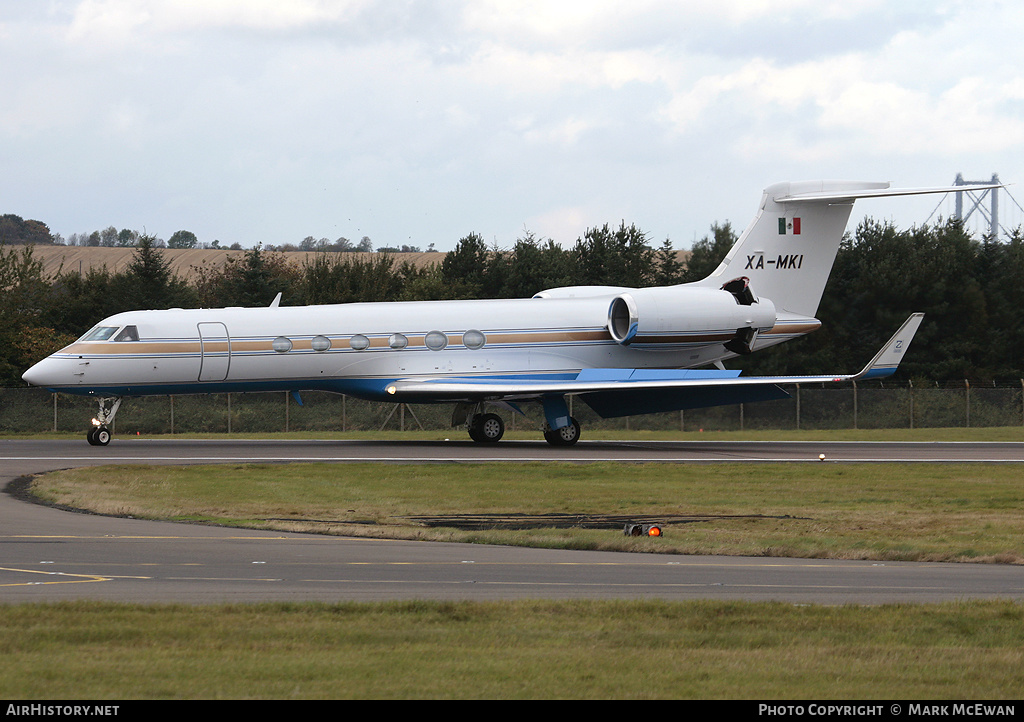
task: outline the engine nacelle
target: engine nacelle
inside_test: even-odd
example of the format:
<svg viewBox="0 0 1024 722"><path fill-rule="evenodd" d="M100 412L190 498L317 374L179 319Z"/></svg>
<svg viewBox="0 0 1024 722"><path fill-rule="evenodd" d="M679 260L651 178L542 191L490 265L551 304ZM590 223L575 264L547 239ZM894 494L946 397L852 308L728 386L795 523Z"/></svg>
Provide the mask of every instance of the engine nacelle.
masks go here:
<svg viewBox="0 0 1024 722"><path fill-rule="evenodd" d="M736 279L744 283L731 282L721 289L691 286L659 287L629 290L614 297L609 307L607 327L614 340L621 345L640 344L695 344L706 345L720 341L728 350L741 354L749 353L758 332L772 328L776 321L776 308L769 299L756 299L746 286L745 279Z"/></svg>
<svg viewBox="0 0 1024 722"><path fill-rule="evenodd" d="M537 293L531 297L535 299L556 298L560 299L571 298L583 298L609 295L632 290L631 288L615 286L573 286L548 289Z"/></svg>

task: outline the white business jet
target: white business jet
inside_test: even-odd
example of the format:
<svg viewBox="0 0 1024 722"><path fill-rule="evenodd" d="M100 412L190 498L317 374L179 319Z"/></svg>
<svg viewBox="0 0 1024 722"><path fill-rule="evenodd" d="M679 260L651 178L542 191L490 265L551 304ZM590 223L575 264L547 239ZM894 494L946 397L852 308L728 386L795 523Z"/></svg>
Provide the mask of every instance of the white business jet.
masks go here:
<svg viewBox="0 0 1024 722"><path fill-rule="evenodd" d="M570 415L565 396L576 395L603 418L784 398L788 395L778 384L847 381L893 374L923 317L914 314L859 374L744 378L721 363L814 331L821 323L814 317L855 199L984 189L998 186L890 190L888 182L783 182L765 189L755 218L717 269L703 281L665 287L635 288L596 286L558 288L542 291L530 299L367 303L297 307L280 307L280 295L269 307L136 311L109 316L75 342L32 366L23 376L28 383L58 392L96 396L100 410L87 437L92 445L108 445L111 425L123 396L275 391L327 390L379 402L455 403L452 425L465 425L475 442L497 442L505 432L503 420L491 407L521 412L517 404L534 401L544 408L544 438L552 445L571 445L580 438L580 424Z"/></svg>

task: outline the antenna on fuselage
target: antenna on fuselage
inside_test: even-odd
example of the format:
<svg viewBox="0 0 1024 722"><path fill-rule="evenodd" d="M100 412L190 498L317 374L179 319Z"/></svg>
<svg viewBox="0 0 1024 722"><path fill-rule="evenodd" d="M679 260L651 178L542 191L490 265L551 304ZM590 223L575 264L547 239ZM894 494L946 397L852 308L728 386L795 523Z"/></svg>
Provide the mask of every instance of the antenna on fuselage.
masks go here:
<svg viewBox="0 0 1024 722"><path fill-rule="evenodd" d="M271 303L269 307L272 308L278 308L280 304L282 297L282 292L279 292Z"/></svg>

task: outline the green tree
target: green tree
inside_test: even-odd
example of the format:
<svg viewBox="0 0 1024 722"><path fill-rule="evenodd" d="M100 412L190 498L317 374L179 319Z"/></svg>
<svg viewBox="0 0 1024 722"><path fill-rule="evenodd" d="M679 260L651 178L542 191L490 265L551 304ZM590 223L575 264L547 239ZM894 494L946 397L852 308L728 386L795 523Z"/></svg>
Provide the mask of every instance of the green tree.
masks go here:
<svg viewBox="0 0 1024 722"><path fill-rule="evenodd" d="M11 386L22 384L20 375L32 364L72 341L72 336L56 332L45 324L44 313L48 300L50 287L43 275L43 263L35 258L32 246L26 246L19 250L10 249L0 242L0 385Z"/></svg>
<svg viewBox="0 0 1024 722"><path fill-rule="evenodd" d="M666 239L655 255L655 268L652 280L655 286L664 286L682 283L686 268L685 264L679 260L677 252L673 249L671 239Z"/></svg>
<svg viewBox="0 0 1024 722"><path fill-rule="evenodd" d="M298 288L304 303L315 304L391 301L400 299L403 286L403 275L394 269L394 257L386 253L363 257L355 257L349 254L325 253L321 252L304 261L300 269Z"/></svg>
<svg viewBox="0 0 1024 722"><path fill-rule="evenodd" d="M161 251L155 247L156 239L151 235L141 235L139 239L131 262L114 282L123 287L122 300L126 310L149 309L164 309L176 307L187 307L195 304L196 295L192 288L173 273L169 262Z"/></svg>
<svg viewBox="0 0 1024 722"><path fill-rule="evenodd" d="M232 255L221 268L197 268L194 285L199 303L205 307L240 306L244 307L267 306L280 291L283 295L282 304L289 305L302 302L299 298L298 269L286 261L282 253L264 252L259 244L243 254L241 260Z"/></svg>
<svg viewBox="0 0 1024 722"><path fill-rule="evenodd" d="M727 220L724 224L714 223L711 227L711 234L705 236L699 241L694 244L686 264L685 272L682 277L684 282L694 282L704 279L714 271L735 244L738 238L730 223Z"/></svg>
<svg viewBox="0 0 1024 722"><path fill-rule="evenodd" d="M480 234L472 233L459 240L453 250L445 256L440 268L441 277L445 284L446 298L480 298L485 287L489 253L485 242Z"/></svg>
<svg viewBox="0 0 1024 722"><path fill-rule="evenodd" d="M507 270L505 296L513 298L528 298L545 289L575 284L573 255L549 239L543 242L539 241L533 233L528 231L524 237L518 240L507 258Z"/></svg>
<svg viewBox="0 0 1024 722"><path fill-rule="evenodd" d="M125 228L117 233L116 245L122 247L133 247L139 242L140 234L136 231Z"/></svg>
<svg viewBox="0 0 1024 722"><path fill-rule="evenodd" d="M54 243L54 238L46 224L36 220L25 220L13 214L0 215L0 243L11 245L20 244L34 245L45 244L50 244Z"/></svg>
<svg viewBox="0 0 1024 722"><path fill-rule="evenodd" d="M612 285L632 287L640 287L648 284L655 254L647 242L646 235L634 225L626 226L624 220L614 232L606 223L603 227L588 229L582 238L577 240L573 253L578 269L579 283L585 285Z"/></svg>
<svg viewBox="0 0 1024 722"><path fill-rule="evenodd" d="M398 300L413 301L423 301L450 298L449 286L441 274L441 263L432 264L422 268L418 268L407 262L402 264L401 268L405 269L403 273L402 288Z"/></svg>
<svg viewBox="0 0 1024 722"><path fill-rule="evenodd" d="M177 249L191 249L196 248L198 244L198 240L193 232L185 230L177 230L171 237L167 243L168 248Z"/></svg>
<svg viewBox="0 0 1024 722"><path fill-rule="evenodd" d="M1024 306L1024 232L1019 226L1010 235L1005 243L996 243L987 238L983 243L985 278L984 295L987 301L990 336L990 342L984 344L989 367L993 369L993 373L1003 378L1024 378L1024 321L1021 317L1021 310Z"/></svg>
<svg viewBox="0 0 1024 722"><path fill-rule="evenodd" d="M174 275L162 253L155 245L156 239L150 235L142 235L130 263L124 270L115 273L106 268L91 268L83 274L76 271L60 271L50 282L41 322L57 332L77 337L104 318L124 311L189 307L197 305L197 292L188 282Z"/></svg>
<svg viewBox="0 0 1024 722"><path fill-rule="evenodd" d="M88 269L84 274L76 270L59 272L52 280L44 313L45 324L51 326L57 331L79 336L105 317L126 309L119 306L122 290L116 283L116 276L105 267Z"/></svg>

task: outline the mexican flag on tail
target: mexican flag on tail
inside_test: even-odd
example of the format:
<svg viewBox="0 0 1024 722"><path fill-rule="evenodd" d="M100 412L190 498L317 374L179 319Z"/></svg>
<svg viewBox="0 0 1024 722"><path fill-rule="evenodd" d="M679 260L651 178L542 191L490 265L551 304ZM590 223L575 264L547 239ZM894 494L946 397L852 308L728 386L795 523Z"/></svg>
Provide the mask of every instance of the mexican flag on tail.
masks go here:
<svg viewBox="0 0 1024 722"><path fill-rule="evenodd" d="M797 217L790 219L781 216L778 220L778 229L779 235L801 235L801 219Z"/></svg>

